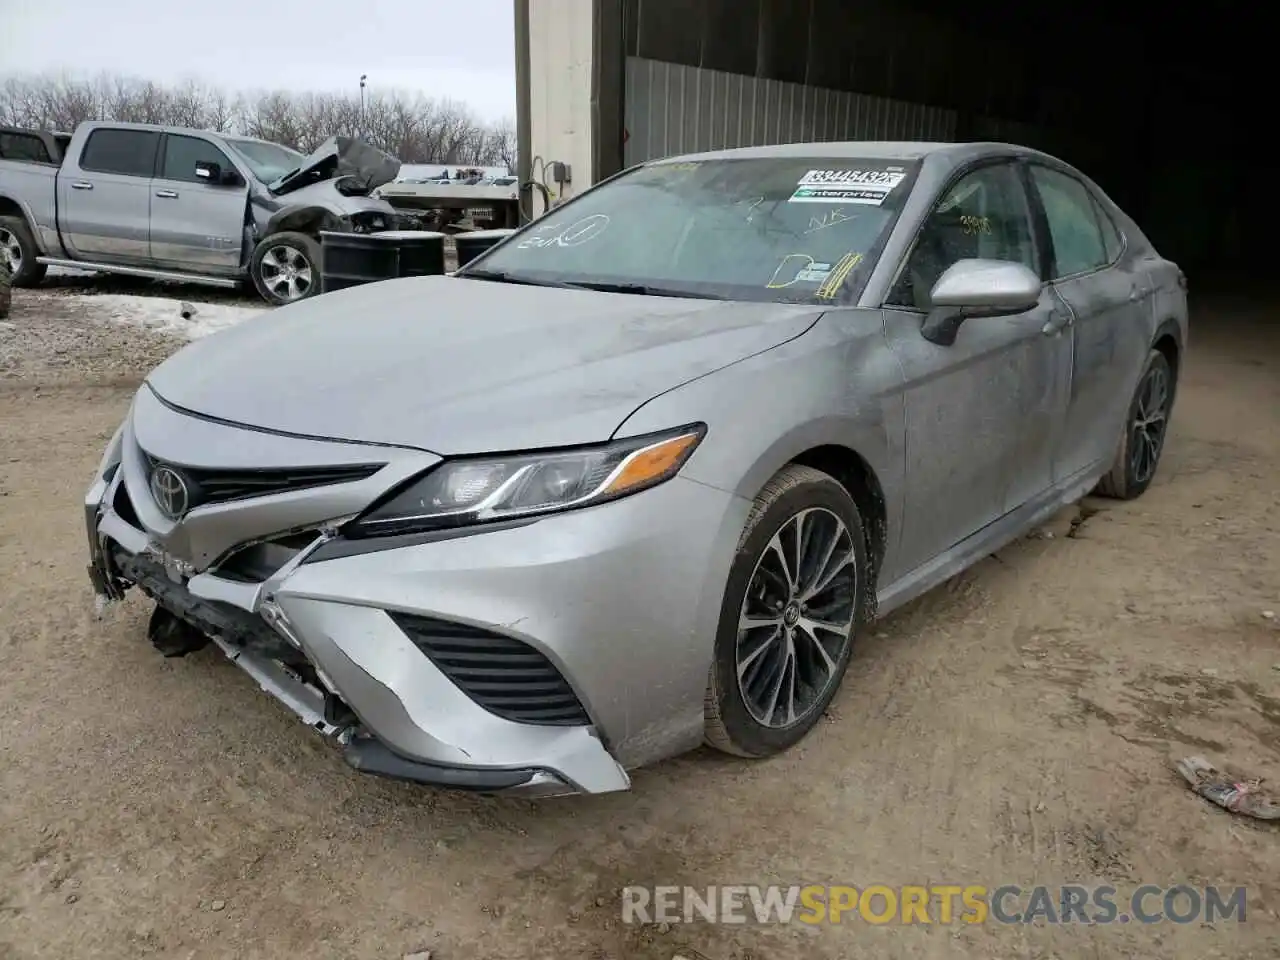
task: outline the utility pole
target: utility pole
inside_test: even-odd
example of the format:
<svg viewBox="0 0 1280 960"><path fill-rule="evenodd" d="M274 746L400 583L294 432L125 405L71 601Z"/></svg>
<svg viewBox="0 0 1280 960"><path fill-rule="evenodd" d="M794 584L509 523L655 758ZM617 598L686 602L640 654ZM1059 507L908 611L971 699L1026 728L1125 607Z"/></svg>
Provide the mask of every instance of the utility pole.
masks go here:
<svg viewBox="0 0 1280 960"><path fill-rule="evenodd" d="M362 74L359 81L360 95L360 113L359 117L360 137L363 139L365 135L365 93L367 74Z"/></svg>

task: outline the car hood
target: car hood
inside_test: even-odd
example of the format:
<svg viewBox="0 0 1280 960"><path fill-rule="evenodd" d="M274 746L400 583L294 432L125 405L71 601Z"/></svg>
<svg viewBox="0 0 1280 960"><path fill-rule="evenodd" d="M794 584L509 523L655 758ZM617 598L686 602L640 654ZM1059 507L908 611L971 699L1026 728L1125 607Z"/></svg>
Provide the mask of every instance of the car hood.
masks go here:
<svg viewBox="0 0 1280 960"><path fill-rule="evenodd" d="M445 455L562 446L606 440L637 407L658 394L800 335L822 314L813 306L666 298L508 284L437 276L387 281L342 290L279 308L187 346L151 373L147 383L168 404L202 415L268 430L306 436L414 447Z"/></svg>
<svg viewBox="0 0 1280 960"><path fill-rule="evenodd" d="M298 169L272 182L268 187L271 193L278 196L321 181L333 179L341 182L343 194L366 196L379 186L393 181L398 174L401 165L399 160L356 138L335 136L330 138L305 159Z"/></svg>

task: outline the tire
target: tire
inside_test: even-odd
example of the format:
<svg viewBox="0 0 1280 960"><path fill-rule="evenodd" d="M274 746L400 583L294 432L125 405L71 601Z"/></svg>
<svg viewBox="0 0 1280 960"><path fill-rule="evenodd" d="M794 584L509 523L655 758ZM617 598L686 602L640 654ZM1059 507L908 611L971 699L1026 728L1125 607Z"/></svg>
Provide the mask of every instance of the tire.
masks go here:
<svg viewBox="0 0 1280 960"><path fill-rule="evenodd" d="M1164 446L1176 385L1174 371L1169 361L1161 351L1151 349L1126 415L1115 459L1109 471L1100 481L1095 490L1098 495L1129 501L1142 495L1154 478ZM1163 382L1163 393L1158 405L1152 403L1153 380ZM1151 426L1158 423L1158 429L1153 435ZM1149 424L1146 428L1140 428L1143 423Z"/></svg>
<svg viewBox="0 0 1280 960"><path fill-rule="evenodd" d="M740 540L726 586L704 705L705 743L725 753L758 759L782 752L802 739L821 717L840 686L847 667L861 611L867 609L865 592L872 589L862 520L853 498L835 479L815 469L792 464L774 476L756 498ZM801 571L817 568L817 556L825 552L824 534L838 533L837 519L845 531L833 549L825 572L839 571L831 584L813 596L816 608L797 607L805 591L787 590L785 602L778 558L773 546L775 536L791 536L798 518L804 526L810 564L796 564ZM842 640L835 632L819 632L827 656L820 657L808 630L817 617L849 624ZM779 704L768 714L769 675L777 676L781 687L799 693L793 713L781 706L787 693L778 694ZM740 647L739 624L744 612L753 614L768 611L773 624L745 632ZM799 681L806 672L812 682L791 684L786 680L789 657L791 679ZM748 664L740 683L738 666L740 649ZM808 578L810 584L822 582L823 570ZM790 618L800 610L806 615L797 621ZM779 666L782 675L771 673L770 666ZM776 636L772 644L761 641ZM847 553L848 563L838 562Z"/></svg>
<svg viewBox="0 0 1280 960"><path fill-rule="evenodd" d="M30 229L23 217L4 216L0 218L0 256L9 256L12 275L10 282L14 288L38 286L47 274L47 266L36 262L40 254ZM14 262L14 248L18 251L16 266Z"/></svg>
<svg viewBox="0 0 1280 960"><path fill-rule="evenodd" d="M282 305L303 300L320 292L321 247L317 240L307 234L287 231L267 236L255 247L251 260L250 270L255 289L262 298L273 305ZM292 278L293 282L279 280L282 273ZM285 266L293 268L293 272L282 270Z"/></svg>

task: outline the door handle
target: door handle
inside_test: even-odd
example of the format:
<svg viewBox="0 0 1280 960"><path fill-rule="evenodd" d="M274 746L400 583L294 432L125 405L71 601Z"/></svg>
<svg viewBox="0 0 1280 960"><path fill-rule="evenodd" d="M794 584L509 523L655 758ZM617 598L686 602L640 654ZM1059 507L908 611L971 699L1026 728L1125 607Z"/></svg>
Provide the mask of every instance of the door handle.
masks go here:
<svg viewBox="0 0 1280 960"><path fill-rule="evenodd" d="M93 190L93 184L85 181L76 181L71 184L72 188L78 190Z"/></svg>
<svg viewBox="0 0 1280 960"><path fill-rule="evenodd" d="M1042 327L1042 333L1046 336L1055 336L1071 323L1071 314L1067 311L1056 311L1051 314L1049 318Z"/></svg>
<svg viewBox="0 0 1280 960"><path fill-rule="evenodd" d="M161 198L178 198L179 194L175 191L169 190L158 190L155 194L156 197Z"/></svg>

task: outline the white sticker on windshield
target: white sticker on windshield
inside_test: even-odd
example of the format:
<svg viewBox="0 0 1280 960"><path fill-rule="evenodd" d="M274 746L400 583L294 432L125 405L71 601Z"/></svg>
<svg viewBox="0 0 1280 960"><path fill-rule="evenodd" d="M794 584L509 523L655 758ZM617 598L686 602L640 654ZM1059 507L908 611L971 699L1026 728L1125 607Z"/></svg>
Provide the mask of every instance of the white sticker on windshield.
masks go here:
<svg viewBox="0 0 1280 960"><path fill-rule="evenodd" d="M789 202L827 203L850 203L868 205L880 205L892 190L905 179L906 173L899 169L866 170L858 169L838 170L810 170L801 179Z"/></svg>
<svg viewBox="0 0 1280 960"><path fill-rule="evenodd" d="M828 263L814 263L809 268L801 270L797 275L795 279L799 282L821 282L827 278L831 271L832 265Z"/></svg>

